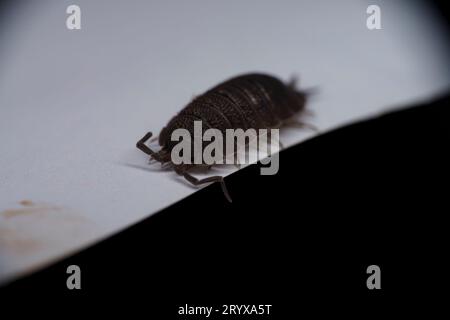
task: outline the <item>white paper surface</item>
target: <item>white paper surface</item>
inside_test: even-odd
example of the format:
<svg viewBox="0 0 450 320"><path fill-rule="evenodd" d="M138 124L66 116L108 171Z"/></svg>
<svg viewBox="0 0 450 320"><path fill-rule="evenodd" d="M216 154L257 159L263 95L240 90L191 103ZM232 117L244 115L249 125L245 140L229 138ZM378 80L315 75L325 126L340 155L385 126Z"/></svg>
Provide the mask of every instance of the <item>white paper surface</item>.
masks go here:
<svg viewBox="0 0 450 320"><path fill-rule="evenodd" d="M267 72L286 80L295 74L300 75L302 87L318 86L321 92L308 103L315 115L310 122L324 131L439 93L449 86L449 69L444 37L436 27L428 11L407 1L376 1L381 8L382 29L370 31L366 26L368 1L71 1L30 1L9 8L0 36L0 283L36 269L108 236L197 191L171 172L138 170L128 165L147 166L148 157L135 148L135 142L149 130L157 133L175 113L188 103L193 96L230 77L245 72ZM82 30L73 31L66 29L66 7L71 4L80 5L82 13ZM282 144L288 146L314 135L309 131L290 129L282 133Z"/></svg>

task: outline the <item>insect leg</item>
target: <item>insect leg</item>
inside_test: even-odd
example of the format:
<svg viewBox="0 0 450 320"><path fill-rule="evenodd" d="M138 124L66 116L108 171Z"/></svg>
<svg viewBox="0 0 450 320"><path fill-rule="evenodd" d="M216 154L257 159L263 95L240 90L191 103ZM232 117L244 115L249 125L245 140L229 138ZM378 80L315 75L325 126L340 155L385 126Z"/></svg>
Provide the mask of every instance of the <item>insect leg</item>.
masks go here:
<svg viewBox="0 0 450 320"><path fill-rule="evenodd" d="M299 120L292 120L288 122L287 121L286 126L290 127L303 128L304 128L308 129L317 133L319 132L319 129L315 126L311 124L298 121Z"/></svg>
<svg viewBox="0 0 450 320"><path fill-rule="evenodd" d="M299 76L295 74L293 74L290 79L288 83L288 85L290 88L295 90L298 86L299 80Z"/></svg>
<svg viewBox="0 0 450 320"><path fill-rule="evenodd" d="M223 177L219 176L213 176L202 179L199 180L187 172L185 171L181 171L183 172L180 172L185 178L187 180L191 183L196 186L199 185L206 183L213 182L220 182L222 189L223 192L225 196L229 202L233 202L226 187Z"/></svg>
<svg viewBox="0 0 450 320"><path fill-rule="evenodd" d="M158 138L160 137L156 136L152 138L147 142L152 143L158 140Z"/></svg>
<svg viewBox="0 0 450 320"><path fill-rule="evenodd" d="M157 160L157 153L152 150L144 143L152 137L152 133L150 132L148 132L144 137L137 142L136 147L145 153L152 156Z"/></svg>
<svg viewBox="0 0 450 320"><path fill-rule="evenodd" d="M241 165L239 159L239 154L236 152L234 156L235 164L235 165L239 170L241 167Z"/></svg>

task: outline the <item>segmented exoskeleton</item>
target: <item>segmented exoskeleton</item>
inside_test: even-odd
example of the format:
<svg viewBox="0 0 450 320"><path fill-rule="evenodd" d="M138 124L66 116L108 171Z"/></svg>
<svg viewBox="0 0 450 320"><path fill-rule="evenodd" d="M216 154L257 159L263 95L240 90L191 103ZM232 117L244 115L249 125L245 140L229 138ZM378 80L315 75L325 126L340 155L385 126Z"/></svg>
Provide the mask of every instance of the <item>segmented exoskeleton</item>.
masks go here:
<svg viewBox="0 0 450 320"><path fill-rule="evenodd" d="M212 176L199 180L187 172L199 164L185 164L175 165L171 160L171 151L177 142L171 140L172 132L177 129L183 128L189 131L193 137L194 129L194 121L202 121L204 131L210 128L219 129L224 135L226 129L269 129L281 127L304 110L307 96L306 92L296 90L294 81L286 85L275 77L264 74L245 74L228 80L212 88L202 95L198 96L169 121L159 135L160 150L156 152L151 149L144 143L153 136L150 132L137 142L137 147L158 162L167 163L180 175L184 176L192 185L198 185L210 182L220 182L225 195L231 203L231 199L222 176Z"/></svg>

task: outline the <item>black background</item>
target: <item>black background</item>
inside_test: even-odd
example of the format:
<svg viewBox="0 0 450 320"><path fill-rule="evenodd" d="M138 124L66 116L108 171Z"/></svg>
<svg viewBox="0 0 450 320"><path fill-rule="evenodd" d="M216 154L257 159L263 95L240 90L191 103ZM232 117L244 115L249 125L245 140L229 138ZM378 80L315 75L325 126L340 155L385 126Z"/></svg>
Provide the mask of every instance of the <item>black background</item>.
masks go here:
<svg viewBox="0 0 450 320"><path fill-rule="evenodd" d="M287 319L286 315L301 315L307 310L319 315L324 313L353 312L363 317L367 313L358 313L361 307L370 313L394 306L410 311L423 305L425 297L439 296L438 291L445 288L444 282L449 268L445 261L448 255L447 232L449 164L448 150L450 143L449 119L450 99L448 95L419 105L330 132L281 152L279 174L272 176L261 176L259 165L253 165L225 178L234 203L228 203L216 183L116 235L92 247L32 275L9 284L1 290L8 297L25 294L36 297L52 296L68 300L88 297L125 297L146 310L147 316L161 319L176 318L178 307L186 304L219 306L223 304L272 304L272 319ZM82 272L82 289L69 291L66 287L66 267L72 264L80 265ZM368 290L366 286L366 268L373 263L381 267L381 290ZM435 2L443 15L448 18L441 2Z"/></svg>

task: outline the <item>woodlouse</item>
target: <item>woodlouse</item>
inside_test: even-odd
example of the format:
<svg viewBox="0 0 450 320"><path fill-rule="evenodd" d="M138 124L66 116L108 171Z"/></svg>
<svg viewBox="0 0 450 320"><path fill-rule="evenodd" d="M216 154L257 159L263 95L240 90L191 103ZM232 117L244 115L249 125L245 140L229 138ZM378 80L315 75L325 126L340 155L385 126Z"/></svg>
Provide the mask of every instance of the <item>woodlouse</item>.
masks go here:
<svg viewBox="0 0 450 320"><path fill-rule="evenodd" d="M171 160L171 151L177 142L171 141L172 132L177 129L184 128L193 134L194 122L200 120L207 127L203 130L214 128L223 132L227 129L265 129L280 128L304 110L307 96L306 91L298 91L295 87L295 80L286 85L275 77L264 74L245 74L230 79L212 88L202 95L198 96L169 121L160 133L158 138L161 149L156 152L151 149L144 143L152 137L152 133L148 132L144 137L137 142L137 147L156 161L166 163L174 169L177 174L181 175L193 185L198 185L211 182L220 182L223 191L227 199L232 202L222 176L212 176L200 180L191 175L188 170L202 165L194 164L185 164L175 165Z"/></svg>

